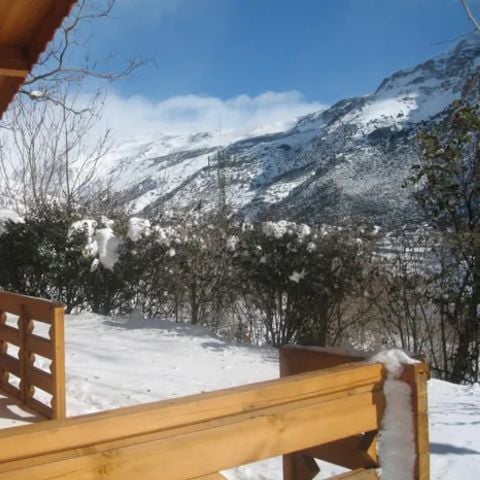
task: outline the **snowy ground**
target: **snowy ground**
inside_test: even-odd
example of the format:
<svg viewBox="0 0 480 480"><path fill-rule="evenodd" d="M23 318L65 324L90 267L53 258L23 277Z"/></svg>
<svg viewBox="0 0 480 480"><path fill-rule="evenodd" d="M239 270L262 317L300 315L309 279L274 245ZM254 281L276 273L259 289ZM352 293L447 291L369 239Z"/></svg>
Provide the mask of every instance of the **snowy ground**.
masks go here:
<svg viewBox="0 0 480 480"><path fill-rule="evenodd" d="M127 320L106 318L90 314L66 317L67 386L68 412L70 416L244 384L278 377L278 360L275 350L227 344L202 329L168 322L152 321L133 317ZM432 379L429 386L432 480L473 480L479 478L480 464L480 386L462 387ZM225 474L232 480L281 480L281 463L279 458L236 469ZM318 479L325 478L340 471L325 465Z"/></svg>

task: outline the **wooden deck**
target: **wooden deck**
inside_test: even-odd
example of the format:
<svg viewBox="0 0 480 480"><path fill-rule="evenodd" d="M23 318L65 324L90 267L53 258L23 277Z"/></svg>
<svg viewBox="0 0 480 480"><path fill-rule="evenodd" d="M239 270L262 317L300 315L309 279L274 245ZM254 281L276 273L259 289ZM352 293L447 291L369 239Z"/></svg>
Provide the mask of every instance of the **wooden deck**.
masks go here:
<svg viewBox="0 0 480 480"><path fill-rule="evenodd" d="M340 354L330 350L299 347L284 348L281 352L281 374L283 378L251 385L65 419L65 382L63 352L63 308L56 303L0 291L0 331L2 388L9 393L0 395L0 412L6 422L35 424L0 430L0 479L5 480L54 480L127 480L135 477L147 480L221 480L220 471L275 456L284 455L283 479L288 480L312 480L318 471L314 458L326 460L352 470L337 479L365 480L377 478L376 469L379 465L376 447L376 440L385 405L382 387L387 374L382 364L365 364L362 356ZM417 458L414 480L428 480L428 437L426 403L426 382L428 370L425 364L406 365L403 379L411 385ZM52 364L39 376L36 365L38 355ZM36 395L38 389L51 396L46 400ZM17 349L17 358L10 353L10 348ZM56 419L42 422L47 417Z"/></svg>

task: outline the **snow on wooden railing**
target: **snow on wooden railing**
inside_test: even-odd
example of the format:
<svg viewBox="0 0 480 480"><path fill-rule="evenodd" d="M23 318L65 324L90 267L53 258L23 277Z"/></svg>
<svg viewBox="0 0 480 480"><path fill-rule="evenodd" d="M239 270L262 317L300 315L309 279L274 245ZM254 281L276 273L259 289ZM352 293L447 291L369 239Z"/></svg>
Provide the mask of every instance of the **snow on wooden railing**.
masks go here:
<svg viewBox="0 0 480 480"><path fill-rule="evenodd" d="M429 480L429 449L427 393L428 365L421 362L402 361L397 351L388 352L384 355L375 355L358 351L329 348L294 346L286 346L280 350L280 372L282 377L313 371L320 371L341 365L375 361L385 363L387 378L383 379L384 401L389 402L389 395L399 405L390 405L390 411L381 412L382 418L375 429L308 449L285 455L283 460L284 480L312 480L319 470L315 458L333 463L354 470L337 478L365 480L376 477L375 469L384 466L382 478L400 480ZM401 420L407 421L411 420L412 425L387 425ZM406 399L399 398L404 391L400 391L403 381L408 395ZM413 445L408 445L409 439L404 437L412 430ZM404 407L402 400L411 411L399 412L394 410ZM390 416L400 416L394 422L384 417L384 413ZM377 443L379 431L383 438L379 449ZM405 458L406 452L413 452L414 459ZM398 445L392 445L392 441L398 441ZM395 459L387 458L392 456L392 449ZM400 355L408 360L405 354ZM395 365L391 368L392 360Z"/></svg>
<svg viewBox="0 0 480 480"><path fill-rule="evenodd" d="M63 307L58 303L8 292L0 291L0 389L19 400L33 410L50 419L65 418L65 377Z"/></svg>

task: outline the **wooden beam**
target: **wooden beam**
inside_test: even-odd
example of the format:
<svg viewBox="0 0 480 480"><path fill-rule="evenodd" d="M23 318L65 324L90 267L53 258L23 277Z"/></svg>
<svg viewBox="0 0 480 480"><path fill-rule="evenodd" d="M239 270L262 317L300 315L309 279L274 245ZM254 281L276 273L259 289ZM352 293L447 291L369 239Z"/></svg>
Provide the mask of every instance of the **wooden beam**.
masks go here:
<svg viewBox="0 0 480 480"><path fill-rule="evenodd" d="M54 353L51 365L51 372L54 390L52 400L53 419L61 419L66 417L66 395L65 386L66 382L65 375L65 349L64 326L64 308L56 305L53 309L52 323L49 332Z"/></svg>
<svg viewBox="0 0 480 480"><path fill-rule="evenodd" d="M17 77L12 77L0 76L0 119L10 103L14 96L18 91L22 84L24 79Z"/></svg>
<svg viewBox="0 0 480 480"><path fill-rule="evenodd" d="M7 46L0 46L0 75L8 77L18 77L24 79L29 73L31 66L28 60L25 50L19 48Z"/></svg>
<svg viewBox="0 0 480 480"><path fill-rule="evenodd" d="M168 429L186 426L221 417L243 413L253 414L261 409L314 398L319 402L326 402L356 394L368 392L375 397L375 409L382 410L383 397L380 391L384 370L382 366L377 364L340 367L321 372L315 372L229 389L143 405L112 410L61 421L0 430L0 463L66 449L80 449L116 439L129 438L141 435L155 435ZM370 428L365 428L357 433L371 430L377 428L377 419Z"/></svg>
<svg viewBox="0 0 480 480"><path fill-rule="evenodd" d="M90 444L88 448L59 451L55 453L2 464L0 468L2 480L17 480L21 479L50 480L61 478L65 480L101 480L106 479L125 480L137 477L143 480L158 480L160 472L162 480L182 480L199 477L274 456L299 450L376 428L377 420L377 406L382 392L351 393L334 401L322 402L322 398L313 398L262 409L253 413L242 413L165 431L155 435L112 441L107 444ZM58 432L49 424L50 436L43 437L43 443L48 445ZM95 432L91 424L90 432Z"/></svg>
<svg viewBox="0 0 480 480"><path fill-rule="evenodd" d="M301 453L295 452L287 455L283 455L283 480L313 480L320 470L314 459L310 456L306 456Z"/></svg>
<svg viewBox="0 0 480 480"><path fill-rule="evenodd" d="M29 72L47 46L48 42L52 40L58 27L69 13L76 0L10 0L0 2L0 44L4 44L3 53L0 57L0 119L10 103L19 90ZM19 47L8 47L7 44Z"/></svg>
<svg viewBox="0 0 480 480"><path fill-rule="evenodd" d="M373 431L365 434L345 438L334 442L328 443L311 448L300 453L346 468L352 469L379 467L376 449L376 436L377 432Z"/></svg>
<svg viewBox="0 0 480 480"><path fill-rule="evenodd" d="M8 77L17 77L23 79L28 75L30 69L29 68L28 63L22 60L18 60L0 57L0 75Z"/></svg>
<svg viewBox="0 0 480 480"><path fill-rule="evenodd" d="M301 345L287 345L280 348L280 375L283 376L307 372L308 371L319 370L352 363L365 362L377 352L362 352L354 350L345 350L340 348L330 347L303 346ZM423 361L423 356L409 353L412 358Z"/></svg>

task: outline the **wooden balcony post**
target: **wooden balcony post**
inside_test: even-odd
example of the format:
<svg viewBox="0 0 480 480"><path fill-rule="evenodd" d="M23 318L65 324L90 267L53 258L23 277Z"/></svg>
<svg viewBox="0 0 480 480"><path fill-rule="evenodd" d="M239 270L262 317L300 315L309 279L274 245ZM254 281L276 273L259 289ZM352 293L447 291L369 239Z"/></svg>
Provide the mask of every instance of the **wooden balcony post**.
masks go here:
<svg viewBox="0 0 480 480"><path fill-rule="evenodd" d="M54 392L52 400L53 418L60 419L66 417L65 366L65 351L64 328L64 309L60 306L53 307L52 318L52 323L50 329L50 335L54 350L54 354L51 366L51 372L53 379Z"/></svg>
<svg viewBox="0 0 480 480"><path fill-rule="evenodd" d="M423 363L418 363L411 365L406 365L403 373L400 379L409 384L412 394L412 407L414 426L415 446L416 458L414 474L414 480L430 480L429 450L428 404L427 391L427 381L429 377L429 369L427 364Z"/></svg>

